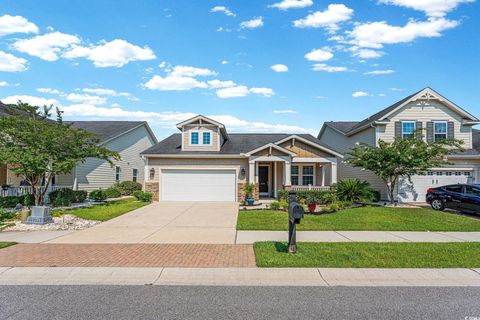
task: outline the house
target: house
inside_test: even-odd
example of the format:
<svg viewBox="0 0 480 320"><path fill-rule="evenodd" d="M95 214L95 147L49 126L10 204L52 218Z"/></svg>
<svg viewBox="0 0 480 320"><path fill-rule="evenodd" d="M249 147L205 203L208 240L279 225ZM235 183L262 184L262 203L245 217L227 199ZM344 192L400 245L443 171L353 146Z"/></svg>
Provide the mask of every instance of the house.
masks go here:
<svg viewBox="0 0 480 320"><path fill-rule="evenodd" d="M176 125L180 133L173 134L150 148L141 153L146 162L145 190L154 193L154 199L162 201L241 201L243 197L243 186L247 183L255 183L256 190L254 195L255 199L276 197L279 189L329 189L329 186L337 181L337 164L343 156L309 134L259 134L229 133L223 124L203 116L199 115Z"/></svg>
<svg viewBox="0 0 480 320"><path fill-rule="evenodd" d="M318 135L318 141L332 146L345 156L357 143L366 143L372 145L377 145L380 139L389 142L393 141L396 137L411 137L416 130L422 130L423 138L430 142L440 139L451 138L462 140L465 152L452 155L447 160L453 164L440 168L433 168L424 175L413 176L411 183L405 178L400 179L398 187L396 191L398 200L404 202L424 202L427 188L450 184L480 182L480 133L471 127L480 123L479 119L455 104L431 88L426 88L407 97L361 121L340 121L325 122ZM381 192L383 200L387 198L386 188L381 180L371 172L349 166L342 162L338 164L338 179L357 178L368 181L373 187Z"/></svg>
<svg viewBox="0 0 480 320"><path fill-rule="evenodd" d="M100 188L106 189L116 182L127 181L135 181L143 183L144 177L144 161L140 156L140 152L154 145L157 141L147 122L141 121L74 121L71 126L94 133L109 150L116 151L120 154L122 160L114 161L115 166L112 168L108 162L98 159L89 158L86 162L77 165L71 173L54 177L52 189L64 187L89 191ZM0 186L2 186L2 194L7 195L13 195L22 194L28 192L29 187L23 183L23 178L15 175L5 166L0 167ZM11 115L6 111L6 106L0 103L0 116L7 116Z"/></svg>

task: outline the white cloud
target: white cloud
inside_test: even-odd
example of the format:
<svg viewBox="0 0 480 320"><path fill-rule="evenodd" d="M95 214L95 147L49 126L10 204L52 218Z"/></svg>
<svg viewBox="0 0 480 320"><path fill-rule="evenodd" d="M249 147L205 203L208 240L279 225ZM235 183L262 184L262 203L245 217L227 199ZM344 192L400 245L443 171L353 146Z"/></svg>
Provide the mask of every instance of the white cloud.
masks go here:
<svg viewBox="0 0 480 320"><path fill-rule="evenodd" d="M375 70L363 73L366 75L384 75L391 74L395 72L394 70L389 69L387 70Z"/></svg>
<svg viewBox="0 0 480 320"><path fill-rule="evenodd" d="M287 72L288 70L288 66L287 66L283 64L274 64L276 65L272 65L271 68L273 70L276 72Z"/></svg>
<svg viewBox="0 0 480 320"><path fill-rule="evenodd" d="M105 97L96 96L87 94L83 94L71 93L65 96L66 99L75 103L98 105L105 104L107 100Z"/></svg>
<svg viewBox="0 0 480 320"><path fill-rule="evenodd" d="M48 88L37 88L36 91L43 93L45 93L59 95L63 94L62 92L56 89Z"/></svg>
<svg viewBox="0 0 480 320"><path fill-rule="evenodd" d="M268 6L271 7L276 8L280 10L287 10L293 8L301 8L308 7L313 5L313 1L311 0L283 0L281 1Z"/></svg>
<svg viewBox="0 0 480 320"><path fill-rule="evenodd" d="M26 59L20 58L8 53L1 51L0 52L0 71L7 72L19 72L27 70L28 68Z"/></svg>
<svg viewBox="0 0 480 320"><path fill-rule="evenodd" d="M323 96L317 96L314 98L319 99L326 99L329 97Z"/></svg>
<svg viewBox="0 0 480 320"><path fill-rule="evenodd" d="M41 35L28 39L22 39L18 40L12 44L12 47L18 51L34 56L47 61L57 61L60 53L65 49L80 42L80 39L76 36L59 32L53 32L47 34Z"/></svg>
<svg viewBox="0 0 480 320"><path fill-rule="evenodd" d="M377 22L372 22L358 25L351 31L347 32L351 39L350 43L360 47L377 48L382 48L384 44L388 44L407 43L413 41L417 38L425 37L428 38L442 36L441 32L455 27L459 24L457 21L449 20L442 18L430 18L426 21L421 21L411 20L403 27L389 25L385 21Z"/></svg>
<svg viewBox="0 0 480 320"><path fill-rule="evenodd" d="M231 87L221 89L216 91L216 93L218 97L223 99L230 98L242 97L247 96L250 92L247 86L241 85L237 86Z"/></svg>
<svg viewBox="0 0 480 320"><path fill-rule="evenodd" d="M259 16L261 17L257 17L250 20L244 21L240 23L240 28L247 28L252 29L264 26L263 17Z"/></svg>
<svg viewBox="0 0 480 320"><path fill-rule="evenodd" d="M394 87L390 89L393 91L404 91L406 90L402 88L398 88Z"/></svg>
<svg viewBox="0 0 480 320"><path fill-rule="evenodd" d="M260 87L262 88L251 88L250 91L252 93L260 95L267 97L271 97L276 94L275 93L272 88L266 88Z"/></svg>
<svg viewBox="0 0 480 320"><path fill-rule="evenodd" d="M326 49L314 49L308 53L304 56L307 60L312 61L320 62L322 61L326 61L330 60L334 56L332 52L330 50Z"/></svg>
<svg viewBox="0 0 480 320"><path fill-rule="evenodd" d="M282 110L274 110L273 113L278 114L297 114L297 111L289 109L284 109Z"/></svg>
<svg viewBox="0 0 480 320"><path fill-rule="evenodd" d="M209 11L212 12L221 12L228 16L236 17L235 16L237 15L234 13L226 7L224 6L215 6Z"/></svg>
<svg viewBox="0 0 480 320"><path fill-rule="evenodd" d="M350 70L346 67L342 66L330 66L322 63L320 64L314 64L312 69L315 71L325 71L330 73L337 72L345 72Z"/></svg>
<svg viewBox="0 0 480 320"><path fill-rule="evenodd" d="M218 73L214 71L204 68L200 68L189 66L184 66L178 65L180 66L175 66L173 69L170 73L171 76L180 77L186 77L205 76L213 76L218 75Z"/></svg>
<svg viewBox="0 0 480 320"><path fill-rule="evenodd" d="M206 81L211 88L225 88L232 87L236 85L235 82L231 81L232 80L223 81L217 79Z"/></svg>
<svg viewBox="0 0 480 320"><path fill-rule="evenodd" d="M30 22L25 18L21 16L4 15L0 17L0 36L3 36L11 34L20 33L38 33L39 31L38 27L34 24Z"/></svg>
<svg viewBox="0 0 480 320"><path fill-rule="evenodd" d="M223 124L227 127L229 131L236 132L241 132L280 133L305 133L316 134L317 129L310 129L302 127L289 125L277 124L273 124L262 122L250 121L242 120L230 115L211 115L207 116Z"/></svg>
<svg viewBox="0 0 480 320"><path fill-rule="evenodd" d="M379 2L384 4L400 6L416 10L425 12L427 16L438 17L443 17L449 12L455 9L459 5L463 3L471 3L476 0L420 0L422 1L414 0L379 0Z"/></svg>
<svg viewBox="0 0 480 320"><path fill-rule="evenodd" d="M0 81L0 87L5 87L10 85L8 82L4 81Z"/></svg>
<svg viewBox="0 0 480 320"><path fill-rule="evenodd" d="M358 57L364 59L373 59L382 57L384 54L384 52L376 50L362 48L356 47L358 46L354 46L348 49L348 51L352 52L353 57Z"/></svg>
<svg viewBox="0 0 480 320"><path fill-rule="evenodd" d="M122 39L116 39L109 42L103 42L98 45L92 45L88 47L80 46L75 46L70 50L64 53L62 56L69 59L80 58L85 58L93 62L96 67L121 67L133 61L142 61L155 59L156 57L154 53L148 46L142 47L144 48L132 44Z"/></svg>
<svg viewBox="0 0 480 320"><path fill-rule="evenodd" d="M95 95L106 96L121 97L125 97L129 100L136 101L140 100L129 93L127 92L118 92L112 89L96 88L84 88L80 90L86 93L97 94Z"/></svg>
<svg viewBox="0 0 480 320"><path fill-rule="evenodd" d="M343 4L330 4L326 11L317 11L309 15L303 19L295 20L293 24L295 27L304 28L310 27L311 28L325 28L332 32L333 32L339 29L339 23L344 22L350 20L353 14L354 10L349 8Z"/></svg>
<svg viewBox="0 0 480 320"><path fill-rule="evenodd" d="M221 63L223 65L225 65L229 63L230 62L226 60L222 60Z"/></svg>
<svg viewBox="0 0 480 320"><path fill-rule="evenodd" d="M357 91L353 93L352 96L352 97L359 98L357 97L362 97L369 96L369 94L363 91Z"/></svg>
<svg viewBox="0 0 480 320"><path fill-rule="evenodd" d="M184 91L189 90L195 88L206 88L207 84L196 79L191 77L173 76L168 75L164 77L158 75L154 75L149 81L145 83L145 87L152 90L167 91Z"/></svg>
<svg viewBox="0 0 480 320"><path fill-rule="evenodd" d="M37 106L41 107L45 105L49 106L51 105L55 105L60 106L59 102L55 99L49 99L27 95L12 95L14 96L9 96L2 99L1 100L3 103L8 104L15 104L19 101L21 101L25 103L27 103L33 106Z"/></svg>

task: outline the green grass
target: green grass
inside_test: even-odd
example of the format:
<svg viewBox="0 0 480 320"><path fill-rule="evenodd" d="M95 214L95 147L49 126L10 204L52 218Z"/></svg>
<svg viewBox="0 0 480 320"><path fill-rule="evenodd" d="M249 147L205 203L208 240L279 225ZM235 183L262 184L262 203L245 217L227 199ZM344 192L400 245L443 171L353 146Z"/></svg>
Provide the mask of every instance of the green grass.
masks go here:
<svg viewBox="0 0 480 320"><path fill-rule="evenodd" d="M0 249L2 249L16 244L15 242L0 242Z"/></svg>
<svg viewBox="0 0 480 320"><path fill-rule="evenodd" d="M95 205L91 207L86 208L82 208L59 212L62 214L68 213L84 219L90 220L105 221L115 218L121 215L144 206L150 204L146 202L139 202L134 199L125 199L104 204L100 205Z"/></svg>
<svg viewBox="0 0 480 320"><path fill-rule="evenodd" d="M278 242L256 242L254 248L258 267L327 267L350 268L480 268L480 242L460 243L374 243L370 242L348 243L298 243L296 255L287 253L287 244Z"/></svg>
<svg viewBox="0 0 480 320"><path fill-rule="evenodd" d="M430 209L416 208L363 207L343 210L335 213L319 215L305 215L305 217L297 227L297 230L335 230L352 231L356 230L397 231L480 231L480 219L477 219L446 212L435 211ZM241 210L238 217L237 226L237 230L288 230L288 220L287 213L283 211L263 210Z"/></svg>

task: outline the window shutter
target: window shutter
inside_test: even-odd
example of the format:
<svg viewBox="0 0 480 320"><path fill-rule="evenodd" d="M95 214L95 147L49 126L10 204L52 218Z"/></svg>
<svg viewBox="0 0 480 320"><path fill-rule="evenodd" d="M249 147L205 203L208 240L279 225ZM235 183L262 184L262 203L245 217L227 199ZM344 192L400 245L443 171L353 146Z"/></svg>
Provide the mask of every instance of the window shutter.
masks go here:
<svg viewBox="0 0 480 320"><path fill-rule="evenodd" d="M426 133L427 141L428 143L432 143L434 140L434 126L433 122L427 122L427 135Z"/></svg>
<svg viewBox="0 0 480 320"><path fill-rule="evenodd" d="M421 121L417 121L419 122L416 122L415 126L416 126L415 128L417 136L417 139L422 140L423 138L423 132L422 127L423 125Z"/></svg>
<svg viewBox="0 0 480 320"><path fill-rule="evenodd" d="M395 123L395 137L397 138L401 138L402 136L402 123L398 121L396 122Z"/></svg>
<svg viewBox="0 0 480 320"><path fill-rule="evenodd" d="M454 122L448 122L447 133L447 139L454 139Z"/></svg>

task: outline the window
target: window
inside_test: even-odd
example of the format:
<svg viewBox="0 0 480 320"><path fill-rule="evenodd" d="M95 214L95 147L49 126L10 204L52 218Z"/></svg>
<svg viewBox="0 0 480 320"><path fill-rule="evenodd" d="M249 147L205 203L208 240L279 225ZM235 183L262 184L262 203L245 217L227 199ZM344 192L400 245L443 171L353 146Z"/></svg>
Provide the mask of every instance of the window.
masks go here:
<svg viewBox="0 0 480 320"><path fill-rule="evenodd" d="M466 189L466 193L469 195L480 196L480 189L476 187L471 186L467 186L465 187Z"/></svg>
<svg viewBox="0 0 480 320"><path fill-rule="evenodd" d="M443 172L441 171L437 171L436 174L438 176L442 176L443 174Z"/></svg>
<svg viewBox="0 0 480 320"><path fill-rule="evenodd" d="M211 144L211 136L210 132L203 132L202 137L202 143L203 145L207 145Z"/></svg>
<svg viewBox="0 0 480 320"><path fill-rule="evenodd" d="M460 171L456 171L455 174L455 176L461 176L461 172Z"/></svg>
<svg viewBox="0 0 480 320"><path fill-rule="evenodd" d="M402 122L402 138L410 138L414 137L415 129L415 122L411 121L404 121L406 122Z"/></svg>
<svg viewBox="0 0 480 320"><path fill-rule="evenodd" d="M314 171L313 166L303 166L302 169L302 185L313 185L314 181Z"/></svg>
<svg viewBox="0 0 480 320"><path fill-rule="evenodd" d="M291 184L294 185L298 185L299 183L299 167L297 166L291 166Z"/></svg>
<svg viewBox="0 0 480 320"><path fill-rule="evenodd" d="M447 122L434 122L434 141L446 140L447 138Z"/></svg>
<svg viewBox="0 0 480 320"><path fill-rule="evenodd" d="M116 166L115 169L115 181L119 182L120 180L120 173L121 169L120 166Z"/></svg>
<svg viewBox="0 0 480 320"><path fill-rule="evenodd" d="M451 171L447 171L446 174L446 176L452 176L452 172Z"/></svg>
<svg viewBox="0 0 480 320"><path fill-rule="evenodd" d="M155 169L153 168L151 168L149 172L149 180L151 180L151 181L155 179Z"/></svg>
<svg viewBox="0 0 480 320"><path fill-rule="evenodd" d="M464 175L468 177L471 175L471 172L467 171L465 173L464 171Z"/></svg>
<svg viewBox="0 0 480 320"><path fill-rule="evenodd" d="M132 176L132 180L133 182L137 182L138 171L137 169L133 169Z"/></svg>
<svg viewBox="0 0 480 320"><path fill-rule="evenodd" d="M427 174L429 176L433 176L434 173L432 171L428 171Z"/></svg>
<svg viewBox="0 0 480 320"><path fill-rule="evenodd" d="M199 143L199 133L197 132L191 132L191 139L190 143L193 145L198 145Z"/></svg>
<svg viewBox="0 0 480 320"><path fill-rule="evenodd" d="M463 192L463 186L461 185L453 185L445 187L446 190L450 192L461 193Z"/></svg>

